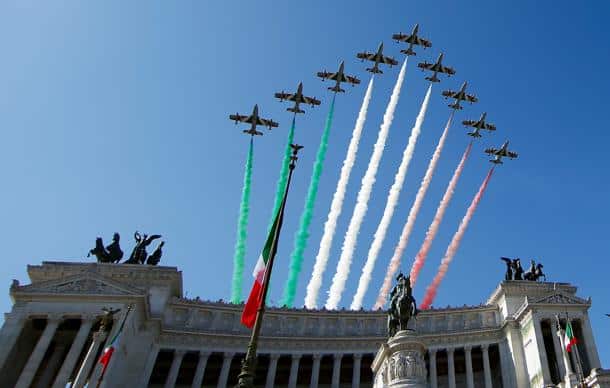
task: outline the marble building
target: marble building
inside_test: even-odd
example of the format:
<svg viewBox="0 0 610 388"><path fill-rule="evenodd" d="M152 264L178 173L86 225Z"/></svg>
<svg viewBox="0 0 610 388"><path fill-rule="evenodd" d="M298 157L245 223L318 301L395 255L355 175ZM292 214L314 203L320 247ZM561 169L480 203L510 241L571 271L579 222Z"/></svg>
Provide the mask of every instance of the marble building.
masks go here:
<svg viewBox="0 0 610 388"><path fill-rule="evenodd" d="M130 304L134 307L127 317L120 343L101 382L100 387L223 387L235 384L250 332L239 324L241 306L184 298L181 272L174 267L115 264L44 262L27 268L31 283L23 285L16 281L9 288L14 307L6 315L0 334L0 387L64 387L68 384L96 386L100 372L96 357L85 357L89 353L99 355ZM569 316L579 343L578 349L587 387L610 387L610 371L602 369L587 312L592 302L579 296L576 287L566 283L538 283L522 281L501 282L482 305L422 311L417 319L417 339L424 345L427 379L429 387L576 387L576 364L573 358L565 357L560 340L555 333L555 315ZM372 363L378 350L386 340L386 317L384 313L367 311L337 311L269 308L265 317L259 349L256 385L262 387L371 387L373 383ZM109 336L97 332L102 307L120 309Z"/></svg>

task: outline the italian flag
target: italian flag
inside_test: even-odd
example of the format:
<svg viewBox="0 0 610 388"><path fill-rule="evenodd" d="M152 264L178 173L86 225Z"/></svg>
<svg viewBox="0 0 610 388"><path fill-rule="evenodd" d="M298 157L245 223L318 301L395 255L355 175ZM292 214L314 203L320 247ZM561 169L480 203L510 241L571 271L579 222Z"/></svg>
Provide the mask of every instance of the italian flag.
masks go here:
<svg viewBox="0 0 610 388"><path fill-rule="evenodd" d="M564 343L567 351L571 353L572 347L572 346L576 344L577 340L573 333L572 327L570 322L567 322L566 327L564 338Z"/></svg>
<svg viewBox="0 0 610 388"><path fill-rule="evenodd" d="M267 269L267 264L272 255L274 255L277 248L277 244L275 244L274 252L271 251L278 230L281 226L281 219L283 215L282 207L277 214L268 236L262 252L253 271L254 283L241 316L241 323L245 326L251 329L254 325L256 318L257 312L262 302L262 296L264 276Z"/></svg>
<svg viewBox="0 0 610 388"><path fill-rule="evenodd" d="M115 350L118 346L123 329L126 319L126 315L122 322L120 328L110 342L108 346L105 347L100 357L99 362L102 366L101 376L103 376L108 365ZM128 311L129 313L129 308Z"/></svg>

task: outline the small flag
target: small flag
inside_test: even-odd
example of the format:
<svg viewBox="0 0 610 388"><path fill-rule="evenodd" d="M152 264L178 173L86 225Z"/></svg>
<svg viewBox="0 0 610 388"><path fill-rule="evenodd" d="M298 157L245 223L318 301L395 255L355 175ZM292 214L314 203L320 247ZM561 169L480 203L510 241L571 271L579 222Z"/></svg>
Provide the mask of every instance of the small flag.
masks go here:
<svg viewBox="0 0 610 388"><path fill-rule="evenodd" d="M572 327L570 322L568 321L566 325L566 328L564 337L564 341L567 352L571 352L572 346L574 346L577 342L577 340L573 333Z"/></svg>
<svg viewBox="0 0 610 388"><path fill-rule="evenodd" d="M108 346L105 347L99 359L99 363L102 365L102 369L100 381L104 374L114 352L116 348L118 348L119 343L126 320L130 310L131 310L132 306L130 304L127 309L126 313L117 332L114 336L110 342Z"/></svg>
<svg viewBox="0 0 610 388"><path fill-rule="evenodd" d="M275 250L277 250L277 244L274 244L274 240L276 237L278 228L281 226L282 208L280 208L273 223L262 252L253 271L254 283L241 316L241 323L245 326L251 329L254 325L256 318L257 312L262 302L262 295L264 276L267 269L267 264L269 260L276 252L271 252L273 244L275 246Z"/></svg>

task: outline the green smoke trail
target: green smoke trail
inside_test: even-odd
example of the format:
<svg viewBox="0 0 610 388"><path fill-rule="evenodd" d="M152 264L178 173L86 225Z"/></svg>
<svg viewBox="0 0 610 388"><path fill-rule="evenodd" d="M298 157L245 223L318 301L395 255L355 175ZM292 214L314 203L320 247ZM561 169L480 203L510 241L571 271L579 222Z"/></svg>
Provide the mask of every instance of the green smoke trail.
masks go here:
<svg viewBox="0 0 610 388"><path fill-rule="evenodd" d="M302 265L304 253L309 235L309 228L313 214L320 178L322 171L328 144L328 140L334 112L335 95L332 100L319 147L317 153L315 162L303 212L300 219L300 225L296 235L295 244L291 257L289 268L289 274L285 285L283 297L281 304L289 307L293 306L298 280Z"/></svg>
<svg viewBox="0 0 610 388"><path fill-rule="evenodd" d="M253 157L253 139L251 138L245 169L244 180L238 222L237 239L235 247L233 277L231 295L231 303L237 304L242 302L242 281L244 265L244 260L246 248L247 231L249 211L249 205L251 186L252 167Z"/></svg>
<svg viewBox="0 0 610 388"><path fill-rule="evenodd" d="M293 142L295 126L295 117L293 117L292 123L289 132L284 155L280 172L280 176L277 183L276 188L276 192L273 209L270 221L268 228L268 231L271 230L272 226L275 216L279 210L287 181L289 171L289 167L291 152L291 148L290 146Z"/></svg>

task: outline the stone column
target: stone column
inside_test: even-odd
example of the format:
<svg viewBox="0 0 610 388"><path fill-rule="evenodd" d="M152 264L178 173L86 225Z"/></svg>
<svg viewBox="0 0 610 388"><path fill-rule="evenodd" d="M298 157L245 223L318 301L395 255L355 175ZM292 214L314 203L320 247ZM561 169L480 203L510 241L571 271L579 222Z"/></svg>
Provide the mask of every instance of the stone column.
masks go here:
<svg viewBox="0 0 610 388"><path fill-rule="evenodd" d="M157 357L160 349L159 345L154 342L148 355L145 367L141 376L139 384L140 387L147 387L156 362Z"/></svg>
<svg viewBox="0 0 610 388"><path fill-rule="evenodd" d="M223 363L222 366L217 386L217 388L225 388L227 385L228 376L230 369L231 362L235 354L236 353L224 353Z"/></svg>
<svg viewBox="0 0 610 388"><path fill-rule="evenodd" d="M353 363L352 385L352 388L359 388L360 386L360 374L361 364L362 354L354 354L353 357L354 362Z"/></svg>
<svg viewBox="0 0 610 388"><path fill-rule="evenodd" d="M300 354L293 354L292 356L292 360L289 378L289 382L288 387L291 388L295 388L297 383L299 364L299 363L301 356Z"/></svg>
<svg viewBox="0 0 610 388"><path fill-rule="evenodd" d="M277 363L280 356L279 354L270 354L270 360L268 369L267 373L266 382L265 388L273 388L274 386L276 371L277 367Z"/></svg>
<svg viewBox="0 0 610 388"><path fill-rule="evenodd" d="M465 356L466 376L467 388L474 388L474 382L472 364L472 353L471 355L472 348L471 346L467 346L464 348L465 352Z"/></svg>
<svg viewBox="0 0 610 388"><path fill-rule="evenodd" d="M454 350L453 348L449 348L447 349L448 371L448 384L449 388L456 388L455 370L454 363Z"/></svg>
<svg viewBox="0 0 610 388"><path fill-rule="evenodd" d="M50 316L48 318L46 326L33 351L23 369L15 387L18 388L28 388L30 385L43 358L60 322L60 317Z"/></svg>
<svg viewBox="0 0 610 388"><path fill-rule="evenodd" d="M14 312L5 314L5 320L0 331L0 370L1 370L16 342L20 334L27 319L26 317Z"/></svg>
<svg viewBox="0 0 610 388"><path fill-rule="evenodd" d="M176 349L174 353L171 366L165 383L165 388L173 388L175 385L183 358L186 352L187 351L180 349Z"/></svg>
<svg viewBox="0 0 610 388"><path fill-rule="evenodd" d="M552 337L555 354L560 376L560 378L562 381L566 373L566 370L565 365L563 359L563 353L561 344L559 338L556 334L556 333L552 331Z"/></svg>
<svg viewBox="0 0 610 388"><path fill-rule="evenodd" d="M107 332L98 332L93 333L93 340L85 357L80 368L76 378L72 386L74 388L83 388L89 376L91 369L94 364L97 353L101 344L103 343L107 336Z"/></svg>
<svg viewBox="0 0 610 388"><path fill-rule="evenodd" d="M57 343L60 342L56 340L56 345L53 350L47 362L42 370L37 382L36 387L47 388L52 385L54 375L58 370L61 366L66 348L68 344L64 343Z"/></svg>
<svg viewBox="0 0 610 388"><path fill-rule="evenodd" d="M593 334L589 319L587 314L585 314L581 321L581 328L584 341L585 350L587 354L591 370L597 368L601 368L601 364L595 343Z"/></svg>
<svg viewBox="0 0 610 388"><path fill-rule="evenodd" d="M199 358L198 363L196 367L196 372L192 384L192 388L201 388L203 380L205 374L205 370L210 353L206 351L199 351Z"/></svg>
<svg viewBox="0 0 610 388"><path fill-rule="evenodd" d="M430 376L430 387L433 388L437 388L438 385L437 380L437 372L436 353L436 349L430 349L429 352Z"/></svg>
<svg viewBox="0 0 610 388"><path fill-rule="evenodd" d="M320 363L322 356L321 354L314 354L313 357L313 362L312 373L310 383L310 388L317 388L318 386Z"/></svg>
<svg viewBox="0 0 610 388"><path fill-rule="evenodd" d="M534 325L534 327L536 342L540 359L543 381L543 386L553 385L550 374L548 359L545 348L544 341L541 328L541 321L539 317L534 314L532 318Z"/></svg>
<svg viewBox="0 0 610 388"><path fill-rule="evenodd" d="M60 370L57 375L52 388L65 388L66 385L76 365L76 363L88 338L92 326L94 322L94 316L86 316L82 319L80 327Z"/></svg>
<svg viewBox="0 0 610 388"><path fill-rule="evenodd" d="M332 375L332 382L331 387L334 388L339 388L340 380L340 372L341 360L343 355L341 354L334 354L333 370Z"/></svg>
<svg viewBox="0 0 610 388"><path fill-rule="evenodd" d="M485 388L492 388L492 384L490 366L488 348L489 344L481 345L482 353L484 370Z"/></svg>
<svg viewBox="0 0 610 388"><path fill-rule="evenodd" d="M504 340L499 343L499 347L501 368L501 373L503 385L505 387L515 387L516 383L513 379L513 364L512 364L507 340Z"/></svg>

